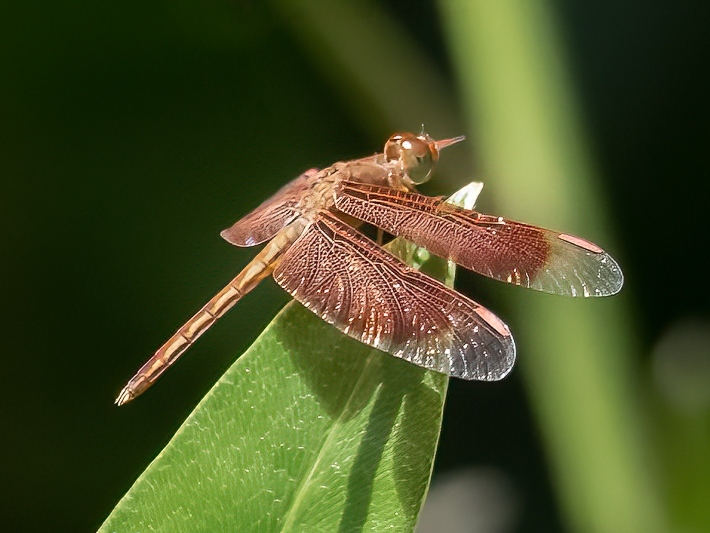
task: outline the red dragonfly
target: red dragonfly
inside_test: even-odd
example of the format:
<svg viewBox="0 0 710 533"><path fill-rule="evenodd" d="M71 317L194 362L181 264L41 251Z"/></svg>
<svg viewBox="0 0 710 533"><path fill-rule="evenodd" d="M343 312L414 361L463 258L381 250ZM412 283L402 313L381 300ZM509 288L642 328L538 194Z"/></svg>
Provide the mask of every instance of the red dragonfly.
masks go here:
<svg viewBox="0 0 710 533"><path fill-rule="evenodd" d="M385 144L384 153L305 172L221 234L229 243L242 247L268 243L234 279L169 339L126 385L115 402L121 406L144 392L213 324L269 274L298 301L327 322L353 338L415 364L463 379L493 381L507 376L515 361L515 344L507 325L488 309L397 259L354 227L366 222L474 271L505 282L545 292L569 296L605 296L617 293L623 285L623 275L615 260L596 245L580 238L446 204L443 198L423 196L414 187L428 180L443 148L461 141L463 137L436 141L423 132L395 134Z"/></svg>

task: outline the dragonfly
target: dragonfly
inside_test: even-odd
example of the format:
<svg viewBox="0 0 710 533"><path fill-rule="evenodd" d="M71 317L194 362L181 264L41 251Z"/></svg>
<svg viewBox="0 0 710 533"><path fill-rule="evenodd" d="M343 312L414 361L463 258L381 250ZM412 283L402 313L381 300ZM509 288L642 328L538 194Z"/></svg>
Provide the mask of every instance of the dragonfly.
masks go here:
<svg viewBox="0 0 710 533"><path fill-rule="evenodd" d="M464 136L435 140L423 133L396 133L387 140L382 153L333 165L322 170L310 169L280 189L277 193L220 234L228 242L241 248L266 244L244 269L169 339L124 387L115 402L121 406L143 393L224 314L269 275L297 301L350 337L414 364L466 380L497 381L508 375L514 364L517 350L508 326L492 312L466 296L401 261L359 230L365 222L390 235L404 238L438 256L493 279L544 292L575 297L596 297L617 294L623 285L623 274L617 262L597 245L581 238L447 204L443 197L429 197L416 192L416 186L428 181L443 149L462 141Z"/></svg>

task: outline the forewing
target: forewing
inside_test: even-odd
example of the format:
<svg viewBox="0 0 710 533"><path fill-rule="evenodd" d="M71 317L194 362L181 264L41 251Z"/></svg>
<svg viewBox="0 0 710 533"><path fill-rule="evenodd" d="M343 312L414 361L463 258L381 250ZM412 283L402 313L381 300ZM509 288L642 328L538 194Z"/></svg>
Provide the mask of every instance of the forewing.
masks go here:
<svg viewBox="0 0 710 533"><path fill-rule="evenodd" d="M309 186L309 178L317 173L317 169L311 169L285 185L272 196L255 209L240 219L231 227L222 231L221 236L230 243L239 246L255 246L273 238L283 228L299 216L298 207L299 201L306 192Z"/></svg>
<svg viewBox="0 0 710 533"><path fill-rule="evenodd" d="M579 238L461 208L446 203L440 198L433 198L412 192L400 191L385 187L342 181L336 191L336 208L344 213L379 227L391 234L405 238L427 249L434 254L451 260L464 267L498 280L545 292L571 296L605 296L617 293L623 284L623 274L613 258L596 245Z"/></svg>
<svg viewBox="0 0 710 533"><path fill-rule="evenodd" d="M274 273L275 280L295 298L323 319L355 339L418 365L460 378L491 381L503 378L512 368L515 358L515 345L507 326L490 311L439 282L413 269L380 248L372 241L328 212L321 212L317 221L309 227L288 250Z"/></svg>

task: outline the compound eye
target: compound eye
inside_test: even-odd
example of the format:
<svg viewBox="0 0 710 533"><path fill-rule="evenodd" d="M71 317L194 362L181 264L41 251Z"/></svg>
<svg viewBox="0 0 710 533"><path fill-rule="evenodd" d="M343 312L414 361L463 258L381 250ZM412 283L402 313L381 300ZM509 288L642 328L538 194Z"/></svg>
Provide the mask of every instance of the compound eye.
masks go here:
<svg viewBox="0 0 710 533"><path fill-rule="evenodd" d="M385 146L385 157L388 162L398 161L407 178L415 185L421 184L428 180L438 158L438 150L435 142L425 133L418 135L406 133L392 135Z"/></svg>
<svg viewBox="0 0 710 533"><path fill-rule="evenodd" d="M401 157L403 169L411 181L417 185L427 181L436 163L438 154L434 143L430 143L428 139L419 136L408 139L402 140L402 148Z"/></svg>
<svg viewBox="0 0 710 533"><path fill-rule="evenodd" d="M395 161L400 158L401 145L403 137L403 134L395 134L390 137L385 145L384 154L387 162Z"/></svg>

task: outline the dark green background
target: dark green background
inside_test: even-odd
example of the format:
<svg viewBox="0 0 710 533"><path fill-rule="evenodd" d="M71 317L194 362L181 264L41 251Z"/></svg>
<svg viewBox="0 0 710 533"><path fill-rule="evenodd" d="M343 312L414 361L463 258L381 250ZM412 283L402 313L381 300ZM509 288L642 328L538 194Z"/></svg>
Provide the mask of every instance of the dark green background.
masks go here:
<svg viewBox="0 0 710 533"><path fill-rule="evenodd" d="M392 128L383 122L378 136L363 125L377 123L378 117L358 117L293 36L291 24L260 2L28 2L0 7L0 181L2 341L2 531L91 531L97 527L202 396L238 354L248 346L288 298L270 281L255 291L145 397L119 410L112 400L130 376L172 332L244 265L253 252L228 246L218 233L299 171L378 151ZM708 6L705 2L560 2L557 7L594 152L600 164L615 225L619 259L628 280L623 296L634 310L645 354L672 321L689 315L708 318L707 231L709 113L707 80ZM436 474L467 465L492 464L506 471L521 496L520 531L553 531L562 529L541 448L517 374L497 385L452 381ZM435 4L391 0L382 4L440 67L443 76L451 75ZM507 317L498 285L464 273L458 287ZM417 118L399 129L418 128Z"/></svg>

